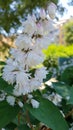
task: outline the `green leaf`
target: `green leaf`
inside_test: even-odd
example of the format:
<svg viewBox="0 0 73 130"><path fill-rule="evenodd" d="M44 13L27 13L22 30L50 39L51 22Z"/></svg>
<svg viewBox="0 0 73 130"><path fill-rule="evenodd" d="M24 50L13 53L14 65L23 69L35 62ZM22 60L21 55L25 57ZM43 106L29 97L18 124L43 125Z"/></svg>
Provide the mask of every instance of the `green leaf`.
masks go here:
<svg viewBox="0 0 73 130"><path fill-rule="evenodd" d="M52 3L53 1L56 5L58 2L58 0L52 0Z"/></svg>
<svg viewBox="0 0 73 130"><path fill-rule="evenodd" d="M17 127L16 124L15 124L11 122L11 123L6 126L5 129L6 130L13 130Z"/></svg>
<svg viewBox="0 0 73 130"><path fill-rule="evenodd" d="M0 62L0 77L2 74L2 70L5 64L5 62L1 61Z"/></svg>
<svg viewBox="0 0 73 130"><path fill-rule="evenodd" d="M65 99L67 99L67 98L69 95L69 88L71 87L61 82L54 82L52 83L53 87L57 93Z"/></svg>
<svg viewBox="0 0 73 130"><path fill-rule="evenodd" d="M13 90L13 86L9 85L4 79L3 80L1 76L0 79L0 90L3 90L7 93L12 94Z"/></svg>
<svg viewBox="0 0 73 130"><path fill-rule="evenodd" d="M54 130L69 130L68 126L66 122L61 114L58 109L53 103L46 99L40 98L38 100L40 104L39 108L35 109L37 108L32 108L32 106L28 105L26 105L26 107L34 117L46 125L48 125L46 126Z"/></svg>
<svg viewBox="0 0 73 130"><path fill-rule="evenodd" d="M50 71L46 76L45 80L44 78L43 81L44 82L45 82L49 80L52 76L52 73Z"/></svg>
<svg viewBox="0 0 73 130"><path fill-rule="evenodd" d="M73 85L70 90L70 94L69 92L70 96L69 94L70 100L69 98L68 104L73 104Z"/></svg>
<svg viewBox="0 0 73 130"><path fill-rule="evenodd" d="M20 125L18 128L18 130L32 130L26 125Z"/></svg>
<svg viewBox="0 0 73 130"><path fill-rule="evenodd" d="M68 84L68 85L72 85L73 83L73 66L70 66L66 68L63 72L61 76L61 81L62 81Z"/></svg>
<svg viewBox="0 0 73 130"><path fill-rule="evenodd" d="M30 117L31 124L36 125L38 125L40 123L31 113L27 113L29 114L29 119Z"/></svg>
<svg viewBox="0 0 73 130"><path fill-rule="evenodd" d="M3 67L6 63L4 61L0 61L0 65L3 65Z"/></svg>
<svg viewBox="0 0 73 130"><path fill-rule="evenodd" d="M20 109L18 106L13 106L15 107L10 106L7 102L3 101L1 102L0 103L0 128L4 127L14 119L18 113Z"/></svg>

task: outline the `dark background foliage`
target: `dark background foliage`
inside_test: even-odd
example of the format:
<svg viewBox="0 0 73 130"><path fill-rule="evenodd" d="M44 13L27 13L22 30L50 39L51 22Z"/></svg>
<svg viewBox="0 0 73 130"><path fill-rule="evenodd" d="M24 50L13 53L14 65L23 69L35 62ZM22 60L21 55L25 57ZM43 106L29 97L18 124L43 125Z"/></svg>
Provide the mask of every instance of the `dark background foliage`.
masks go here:
<svg viewBox="0 0 73 130"><path fill-rule="evenodd" d="M13 33L17 32L18 27L20 27L21 21L24 21L27 15L27 14L31 14L33 11L36 12L35 10L38 8L42 7L46 8L49 2L53 2L58 5L57 6L58 11L58 13L59 11L62 16L65 9L63 6L58 4L56 3L58 3L59 0L0 0L0 34L3 33L4 33L4 31L8 34L12 33L11 32L11 30L15 32ZM73 0L71 0L69 4L69 5L73 3Z"/></svg>
<svg viewBox="0 0 73 130"><path fill-rule="evenodd" d="M42 7L46 8L48 2L49 4L50 0L44 0L45 1L41 0L15 0L17 1L13 0L0 0L0 32L1 34L4 29L7 33L9 33L11 28L12 30L14 27L15 31L16 31L18 27L19 27L22 20L24 20L24 18L27 14L31 14L33 11L34 10L38 7L38 8ZM51 0L53 2L56 4L57 4L58 0Z"/></svg>

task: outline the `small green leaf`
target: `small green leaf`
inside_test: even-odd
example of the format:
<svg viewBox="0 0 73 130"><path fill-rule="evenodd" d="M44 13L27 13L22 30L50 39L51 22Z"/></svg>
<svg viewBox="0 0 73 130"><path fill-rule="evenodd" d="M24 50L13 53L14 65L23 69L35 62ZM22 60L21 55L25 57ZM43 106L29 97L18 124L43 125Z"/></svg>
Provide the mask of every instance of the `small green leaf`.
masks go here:
<svg viewBox="0 0 73 130"><path fill-rule="evenodd" d="M48 125L46 126L54 130L69 130L68 126L66 122L61 114L58 109L53 103L46 99L40 98L38 100L40 104L39 108L35 109L36 108L32 108L32 106L28 105L26 105L26 107L34 117L46 125Z"/></svg>
<svg viewBox="0 0 73 130"><path fill-rule="evenodd" d="M4 127L14 119L18 113L20 109L18 106L13 106L15 107L10 106L7 102L3 101L1 102L0 103L0 128Z"/></svg>
<svg viewBox="0 0 73 130"><path fill-rule="evenodd" d="M49 73L47 74L45 79L43 79L43 83L44 82L48 81L52 76L52 73L51 72L47 72Z"/></svg>
<svg viewBox="0 0 73 130"><path fill-rule="evenodd" d="M0 65L5 65L6 63L4 61L0 61Z"/></svg>
<svg viewBox="0 0 73 130"><path fill-rule="evenodd" d="M57 93L65 99L67 99L67 98L69 95L69 88L71 87L61 82L54 82L52 83L53 87Z"/></svg>
<svg viewBox="0 0 73 130"><path fill-rule="evenodd" d="M3 90L7 93L12 94L13 90L13 86L9 85L4 79L3 80L1 76L0 79L0 90Z"/></svg>
<svg viewBox="0 0 73 130"><path fill-rule="evenodd" d="M73 84L73 66L68 66L63 72L61 76L61 81L65 82L66 84L71 85Z"/></svg>
<svg viewBox="0 0 73 130"><path fill-rule="evenodd" d="M58 2L58 0L52 0L53 3L57 4Z"/></svg>
<svg viewBox="0 0 73 130"><path fill-rule="evenodd" d="M18 130L32 130L26 125L20 125L18 128Z"/></svg>
<svg viewBox="0 0 73 130"><path fill-rule="evenodd" d="M70 93L69 97L70 97L68 101L68 104L73 104L73 85L70 89L70 91L69 95Z"/></svg>

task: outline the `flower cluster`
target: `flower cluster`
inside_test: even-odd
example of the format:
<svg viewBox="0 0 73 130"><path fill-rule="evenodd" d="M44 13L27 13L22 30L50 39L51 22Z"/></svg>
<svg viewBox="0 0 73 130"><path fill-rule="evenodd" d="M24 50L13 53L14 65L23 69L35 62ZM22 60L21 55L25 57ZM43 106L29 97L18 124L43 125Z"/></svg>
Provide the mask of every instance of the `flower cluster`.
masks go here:
<svg viewBox="0 0 73 130"><path fill-rule="evenodd" d="M54 36L52 33L54 29L54 27L50 18L48 18L44 9L41 9L40 13L40 17L37 19L34 15L32 16L28 16L27 20L22 24L22 29L23 27L22 33L18 36L17 37L15 41L15 48L12 48L10 51L11 56L6 62L6 64L3 70L3 79L14 86L13 95L16 97L23 95L29 94L30 93L38 89L41 85L41 84L46 77L47 71L45 67L44 66L40 67L39 68L40 64L44 61L44 56L42 52L42 49L47 48L49 44L53 41L54 37ZM15 101L15 98L13 97L7 97L7 102L9 102L12 100L11 106L12 105L13 105ZM30 101L33 103L34 101L35 100Z"/></svg>

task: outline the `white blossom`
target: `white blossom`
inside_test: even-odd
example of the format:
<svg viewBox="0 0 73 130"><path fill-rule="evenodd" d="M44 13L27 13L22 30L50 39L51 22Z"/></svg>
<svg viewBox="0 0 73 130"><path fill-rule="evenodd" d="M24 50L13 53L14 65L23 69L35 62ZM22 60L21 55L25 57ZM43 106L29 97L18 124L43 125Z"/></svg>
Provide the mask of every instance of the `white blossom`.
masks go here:
<svg viewBox="0 0 73 130"><path fill-rule="evenodd" d="M6 100L11 106L14 106L15 102L15 97L13 96L8 96L7 95Z"/></svg>
<svg viewBox="0 0 73 130"><path fill-rule="evenodd" d="M41 84L40 81L37 80L37 78L32 78L30 81L30 92L32 92L34 90L35 91L40 88Z"/></svg>
<svg viewBox="0 0 73 130"><path fill-rule="evenodd" d="M21 71L17 73L16 78L16 84L14 92L14 95L16 90L20 96L21 95L23 94L24 95L29 92L30 92L29 87L29 79L30 75L24 72L21 72Z"/></svg>
<svg viewBox="0 0 73 130"><path fill-rule="evenodd" d="M12 49L10 52L15 59L15 61L19 67L19 68L23 68L24 69L26 64L25 63L27 55L25 53L18 49ZM21 65L21 63L22 63L22 64Z"/></svg>
<svg viewBox="0 0 73 130"><path fill-rule="evenodd" d="M35 18L30 16L29 14L27 19L23 24L23 32L31 36L32 36L37 29L35 21Z"/></svg>
<svg viewBox="0 0 73 130"><path fill-rule="evenodd" d="M48 12L50 17L53 19L55 18L55 15L57 7L53 2L51 2L48 7Z"/></svg>
<svg viewBox="0 0 73 130"><path fill-rule="evenodd" d="M52 31L54 27L52 24L52 20L51 20L46 17L46 13L45 10L42 9L40 12L40 18L38 21L34 15L32 16L29 15L27 19L28 20L25 20L22 26L23 28L22 34L18 35L15 41L15 48L13 48L10 50L11 58L9 58L6 62L6 64L3 70L3 76L2 74L3 79L9 83L10 84L14 85L14 87L13 92L14 96L19 96L29 94L34 91L40 88L41 84L43 83L43 79L47 78L46 77L47 72L45 67L39 68L37 68L38 65L42 63L43 63L44 59L44 55L42 51L42 49L44 49L48 47L48 46L54 38L54 36L52 36ZM32 72L29 71L34 67L36 69L34 73L34 76L32 76Z"/></svg>
<svg viewBox="0 0 73 130"><path fill-rule="evenodd" d="M13 92L13 94L17 97L21 95L22 95L22 91L20 86L16 85L15 86Z"/></svg>
<svg viewBox="0 0 73 130"><path fill-rule="evenodd" d="M33 48L32 47L32 40L30 36L26 35L22 35L24 34L20 35L19 35L16 40L15 43L16 46L20 49L24 49L25 50Z"/></svg>
<svg viewBox="0 0 73 130"><path fill-rule="evenodd" d="M22 108L23 107L23 103L20 101L17 102L20 107Z"/></svg>
<svg viewBox="0 0 73 130"><path fill-rule="evenodd" d="M46 17L46 13L44 9L41 9L40 11L40 15L41 19L45 19Z"/></svg>
<svg viewBox="0 0 73 130"><path fill-rule="evenodd" d="M42 57L33 51L32 51L28 53L26 62L29 67L38 65L39 64L43 62L43 57Z"/></svg>
<svg viewBox="0 0 73 130"><path fill-rule="evenodd" d="M54 26L51 19L48 18L47 20L45 20L43 22L41 20L40 23L43 29L43 36L46 36L49 37L49 33L53 31L55 27ZM52 40L50 39L50 40ZM50 42L51 42L51 41Z"/></svg>
<svg viewBox="0 0 73 130"><path fill-rule="evenodd" d="M6 64L11 65L13 63L13 59L11 58L9 58L6 60Z"/></svg>
<svg viewBox="0 0 73 130"><path fill-rule="evenodd" d="M56 105L58 105L58 103L60 103L62 99L62 97L60 95L53 93L49 96L48 95L48 99L51 101Z"/></svg>
<svg viewBox="0 0 73 130"><path fill-rule="evenodd" d="M28 99L32 99L34 97L30 94L28 94Z"/></svg>
<svg viewBox="0 0 73 130"><path fill-rule="evenodd" d="M37 32L36 30L35 34L40 34L42 37L44 35L44 31L43 27L41 23L37 23Z"/></svg>
<svg viewBox="0 0 73 130"><path fill-rule="evenodd" d="M49 37L44 37L42 38L38 38L36 41L37 47L38 45L40 49L46 49L50 43L50 41Z"/></svg>
<svg viewBox="0 0 73 130"><path fill-rule="evenodd" d="M15 81L15 75L14 71L17 70L17 65L12 64L15 62L10 61L12 62L8 64L4 67L3 72L3 76L2 74L3 79L7 81L9 83L13 84Z"/></svg>
<svg viewBox="0 0 73 130"><path fill-rule="evenodd" d="M41 50L39 44L35 43L34 48L33 46L33 51L41 57L42 57L43 62L44 61L44 57L45 57L43 53L41 53L43 52L39 50Z"/></svg>
<svg viewBox="0 0 73 130"><path fill-rule="evenodd" d="M45 79L48 72L47 71L45 67L43 67L38 69L37 69L35 73L35 78L41 83L43 83L43 79Z"/></svg>
<svg viewBox="0 0 73 130"><path fill-rule="evenodd" d="M39 102L34 99L31 99L31 103L33 108L38 108L39 106Z"/></svg>

